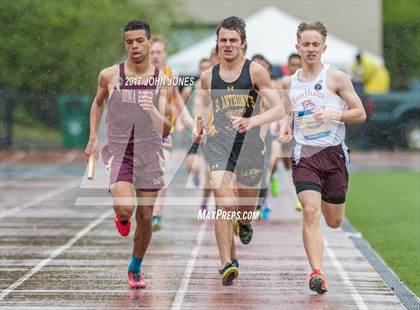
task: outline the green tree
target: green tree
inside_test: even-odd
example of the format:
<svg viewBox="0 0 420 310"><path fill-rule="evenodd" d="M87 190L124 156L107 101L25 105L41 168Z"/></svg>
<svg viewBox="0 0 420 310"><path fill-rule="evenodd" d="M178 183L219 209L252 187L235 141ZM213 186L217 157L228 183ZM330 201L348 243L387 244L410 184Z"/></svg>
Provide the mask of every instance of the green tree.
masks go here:
<svg viewBox="0 0 420 310"><path fill-rule="evenodd" d="M383 26L384 56L386 64L390 71L392 79L391 80L393 88L402 88L406 87L410 79L420 77L420 59L419 55L420 45L419 35L420 31L420 1L416 0L383 0Z"/></svg>
<svg viewBox="0 0 420 310"><path fill-rule="evenodd" d="M57 127L58 122L56 100L58 95L77 92L91 94L95 93L98 73L103 68L123 59L125 54L123 44L123 28L129 19L143 19L151 23L152 33L166 33L175 18L169 1L89 0L1 0L0 5L0 29L1 33L0 50L0 88L11 90L16 93L19 101L34 115L48 126Z"/></svg>

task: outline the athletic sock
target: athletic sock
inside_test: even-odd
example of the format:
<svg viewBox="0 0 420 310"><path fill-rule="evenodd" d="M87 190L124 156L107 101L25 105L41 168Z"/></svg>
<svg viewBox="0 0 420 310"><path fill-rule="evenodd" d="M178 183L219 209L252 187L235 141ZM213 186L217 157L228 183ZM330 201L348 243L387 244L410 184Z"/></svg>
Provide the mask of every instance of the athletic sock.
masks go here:
<svg viewBox="0 0 420 310"><path fill-rule="evenodd" d="M137 258L136 256L132 255L130 265L129 263L128 271L136 272L140 272L141 270L141 266L143 259L144 258Z"/></svg>

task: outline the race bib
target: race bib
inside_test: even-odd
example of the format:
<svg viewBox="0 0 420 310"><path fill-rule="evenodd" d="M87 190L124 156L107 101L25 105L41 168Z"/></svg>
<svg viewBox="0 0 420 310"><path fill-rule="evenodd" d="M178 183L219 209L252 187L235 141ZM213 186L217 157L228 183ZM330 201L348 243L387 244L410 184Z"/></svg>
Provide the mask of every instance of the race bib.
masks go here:
<svg viewBox="0 0 420 310"><path fill-rule="evenodd" d="M303 136L305 140L314 140L329 136L331 132L327 124L323 124L317 121L314 117L314 110L307 110L305 111L298 112L297 119L299 126L299 130Z"/></svg>

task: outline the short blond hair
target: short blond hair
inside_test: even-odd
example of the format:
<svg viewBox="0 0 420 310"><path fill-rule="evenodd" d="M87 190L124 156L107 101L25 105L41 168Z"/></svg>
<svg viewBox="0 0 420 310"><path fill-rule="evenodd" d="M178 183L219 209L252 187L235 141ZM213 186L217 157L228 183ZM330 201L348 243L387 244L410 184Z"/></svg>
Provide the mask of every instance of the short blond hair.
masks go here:
<svg viewBox="0 0 420 310"><path fill-rule="evenodd" d="M164 46L165 50L167 50L167 41L163 36L157 35L156 36L152 36L151 39L152 44L155 43L162 43Z"/></svg>
<svg viewBox="0 0 420 310"><path fill-rule="evenodd" d="M320 33L322 37L323 41L325 41L327 36L327 29L324 24L318 21L314 21L316 22L309 23L303 22L299 24L297 31L297 39L300 40L301 38L301 34L306 31L309 31L314 30Z"/></svg>

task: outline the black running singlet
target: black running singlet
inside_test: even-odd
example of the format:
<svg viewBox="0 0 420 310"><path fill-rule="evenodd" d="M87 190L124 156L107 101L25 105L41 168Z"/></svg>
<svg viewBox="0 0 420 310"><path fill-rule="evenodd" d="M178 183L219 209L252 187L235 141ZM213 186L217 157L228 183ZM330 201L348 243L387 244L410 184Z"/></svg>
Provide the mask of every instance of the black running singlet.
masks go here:
<svg viewBox="0 0 420 310"><path fill-rule="evenodd" d="M215 138L220 138L229 141L243 141L246 136L246 140L260 139L260 127L255 127L245 133L238 133L232 126L231 116L250 117L260 113L260 102L257 91L252 84L250 73L250 67L251 61L246 58L239 77L236 81L229 83L222 80L219 74L220 68L220 64L215 65L212 70L211 89L211 94L213 118L213 124L215 131Z"/></svg>

